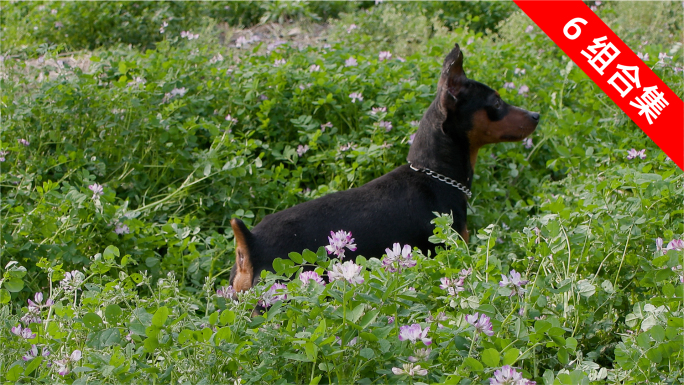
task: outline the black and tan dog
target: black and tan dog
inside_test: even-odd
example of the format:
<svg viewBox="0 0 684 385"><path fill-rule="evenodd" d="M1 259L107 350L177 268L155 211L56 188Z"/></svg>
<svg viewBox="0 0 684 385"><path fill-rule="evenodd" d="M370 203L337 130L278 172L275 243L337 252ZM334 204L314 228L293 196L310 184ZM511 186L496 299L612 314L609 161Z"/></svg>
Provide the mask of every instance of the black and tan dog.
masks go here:
<svg viewBox="0 0 684 385"><path fill-rule="evenodd" d="M236 239L236 262L231 272L230 281L236 291L244 291L256 284L262 270L271 270L274 258L286 258L290 251L315 250L328 243L327 237L331 231L345 230L352 233L358 247L355 252L346 252L348 256L382 257L385 249L397 242L417 247L424 252L435 249L428 239L433 233L434 212L453 213L454 227L467 241L466 208L477 154L480 147L492 143L521 140L533 132L539 121L539 114L506 104L496 91L485 85L467 78L462 67L463 56L457 44L445 58L436 96L423 117L408 156L409 164L400 166L391 172L360 187L331 194L267 216L250 232L240 219L233 219L231 223Z"/></svg>

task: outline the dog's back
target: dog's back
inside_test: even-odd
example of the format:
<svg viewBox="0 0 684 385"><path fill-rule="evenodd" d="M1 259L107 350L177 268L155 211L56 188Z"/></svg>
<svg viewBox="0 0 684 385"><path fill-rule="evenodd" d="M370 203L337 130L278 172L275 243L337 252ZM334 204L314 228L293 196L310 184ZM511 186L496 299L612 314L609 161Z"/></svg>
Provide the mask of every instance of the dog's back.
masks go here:
<svg viewBox="0 0 684 385"><path fill-rule="evenodd" d="M267 216L245 237L253 265L261 267L254 270L254 280L258 279L261 269L268 268L275 258L286 258L290 251L315 250L328 244L328 237L332 231L344 230L352 233L358 246L356 250L345 252L345 259L354 260L356 256L379 257L396 242L417 247L425 252L435 248L427 241L433 230L430 224L434 212L453 212L458 217L465 218L465 199L447 185L442 186L439 181L426 179L406 166L402 166L360 187L331 194Z"/></svg>

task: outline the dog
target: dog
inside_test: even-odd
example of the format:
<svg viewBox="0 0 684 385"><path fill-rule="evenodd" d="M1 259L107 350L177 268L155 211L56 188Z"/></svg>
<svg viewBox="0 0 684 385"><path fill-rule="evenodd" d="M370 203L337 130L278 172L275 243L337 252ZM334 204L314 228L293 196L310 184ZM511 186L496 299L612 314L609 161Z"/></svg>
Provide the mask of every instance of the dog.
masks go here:
<svg viewBox="0 0 684 385"><path fill-rule="evenodd" d="M343 230L351 232L358 246L355 251L348 251L345 257L353 259L358 255L381 258L385 249L397 243L418 247L424 253L436 247L428 241L435 227L431 223L435 212L453 214L453 228L468 242L469 234L466 227L467 205L478 150L486 144L519 141L531 134L539 123L540 115L508 104L502 100L498 92L483 84L467 78L463 69L463 55L457 43L445 58L438 84L436 97L423 116L408 155L408 163L360 187L330 194L266 216L250 231L239 218L230 220L236 243L236 261L231 271L230 282L236 292L245 291L256 285L263 270L273 271L272 264L275 258L287 258L289 251L316 250L327 243L327 236L333 231Z"/></svg>

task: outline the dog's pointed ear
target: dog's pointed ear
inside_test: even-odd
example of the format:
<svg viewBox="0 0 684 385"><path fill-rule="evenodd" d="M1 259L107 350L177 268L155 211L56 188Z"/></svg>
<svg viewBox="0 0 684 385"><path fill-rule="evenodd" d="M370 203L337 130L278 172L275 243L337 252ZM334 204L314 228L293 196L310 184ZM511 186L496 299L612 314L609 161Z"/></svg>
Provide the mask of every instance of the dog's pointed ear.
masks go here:
<svg viewBox="0 0 684 385"><path fill-rule="evenodd" d="M466 83L467 78L463 69L463 55L458 44L457 43L450 53L445 58L439 83L440 91L441 93L442 105L446 107L456 102Z"/></svg>

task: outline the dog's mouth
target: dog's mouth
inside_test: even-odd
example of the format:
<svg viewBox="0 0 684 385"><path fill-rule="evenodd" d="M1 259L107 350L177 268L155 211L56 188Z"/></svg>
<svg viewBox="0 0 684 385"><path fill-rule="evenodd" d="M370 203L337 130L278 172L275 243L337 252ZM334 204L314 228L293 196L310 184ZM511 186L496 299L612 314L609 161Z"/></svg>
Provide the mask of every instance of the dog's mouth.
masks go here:
<svg viewBox="0 0 684 385"><path fill-rule="evenodd" d="M500 138L504 141L518 141L524 139L525 136L515 135L504 135Z"/></svg>
<svg viewBox="0 0 684 385"><path fill-rule="evenodd" d="M520 141L527 137L528 136L533 132L534 132L536 127L523 134L519 134L515 135L509 134L502 135L501 138L502 141L507 141L511 142Z"/></svg>

